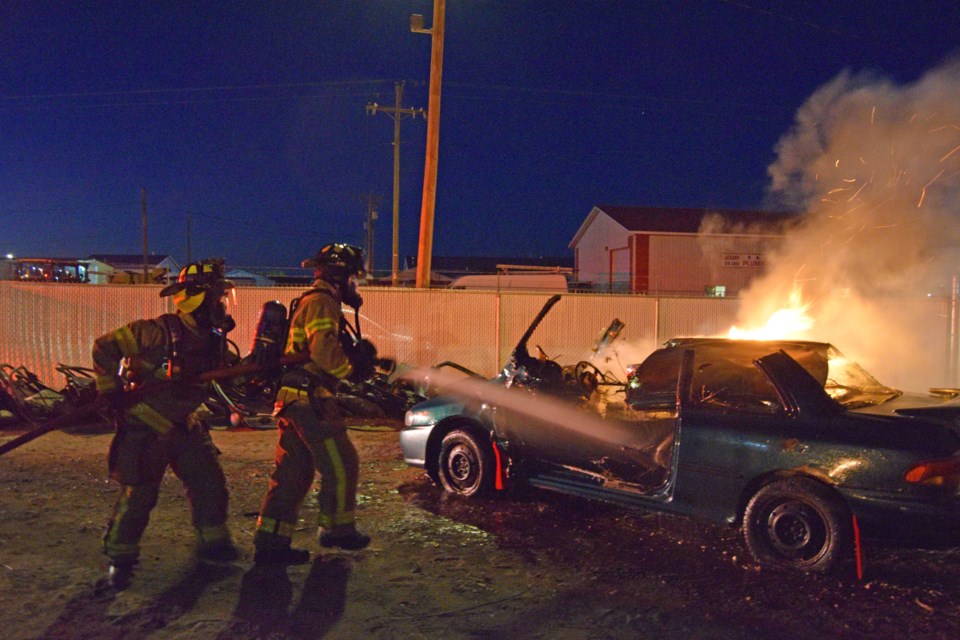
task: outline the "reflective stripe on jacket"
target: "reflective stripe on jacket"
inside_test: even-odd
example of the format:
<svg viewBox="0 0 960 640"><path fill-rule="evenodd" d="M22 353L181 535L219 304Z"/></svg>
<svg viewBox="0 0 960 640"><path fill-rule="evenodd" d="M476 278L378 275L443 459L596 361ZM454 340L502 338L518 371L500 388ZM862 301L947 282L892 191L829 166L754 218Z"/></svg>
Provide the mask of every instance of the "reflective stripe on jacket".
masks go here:
<svg viewBox="0 0 960 640"><path fill-rule="evenodd" d="M164 383L168 387L148 394L125 412L125 416L150 427L160 433L167 433L174 423L183 422L207 397L207 385L189 384L185 382L168 382L163 366L168 353L168 335L161 319L144 319L134 321L96 339L92 349L96 388L103 393L117 390L119 368L124 358L136 357L141 374L139 382L144 388ZM191 315L177 314L183 326L181 350L190 375L221 366L219 351L208 333L200 331Z"/></svg>
<svg viewBox="0 0 960 640"><path fill-rule="evenodd" d="M308 293L302 298L291 319L286 354L290 355L308 351L312 361L303 367L315 375L323 372L341 380L347 378L352 372L352 366L340 344L339 333L342 316L340 297L335 288L322 280L315 280L313 287L322 291L315 293Z"/></svg>

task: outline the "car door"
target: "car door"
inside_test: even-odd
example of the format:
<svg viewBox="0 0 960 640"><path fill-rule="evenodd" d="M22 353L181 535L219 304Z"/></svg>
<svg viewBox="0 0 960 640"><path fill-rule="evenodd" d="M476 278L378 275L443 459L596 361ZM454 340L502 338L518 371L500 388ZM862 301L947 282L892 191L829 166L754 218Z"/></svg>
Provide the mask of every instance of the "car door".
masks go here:
<svg viewBox="0 0 960 640"><path fill-rule="evenodd" d="M490 413L498 435L507 441L513 458L547 468L582 474L592 482L613 486L629 485L642 489L661 485L667 476L677 421L676 408L657 407L654 411L634 410L623 406L612 411L608 405L607 417L602 418L588 406L578 406L547 395L517 390L515 394L525 394L522 400L499 405Z"/></svg>
<svg viewBox="0 0 960 640"><path fill-rule="evenodd" d="M673 489L674 507L677 511L704 516L720 521L730 521L736 514L739 500L745 485L765 469L777 468L777 461L789 443L793 422L775 388L764 373L754 366L716 352L686 350L679 394L681 400L680 419L681 442Z"/></svg>

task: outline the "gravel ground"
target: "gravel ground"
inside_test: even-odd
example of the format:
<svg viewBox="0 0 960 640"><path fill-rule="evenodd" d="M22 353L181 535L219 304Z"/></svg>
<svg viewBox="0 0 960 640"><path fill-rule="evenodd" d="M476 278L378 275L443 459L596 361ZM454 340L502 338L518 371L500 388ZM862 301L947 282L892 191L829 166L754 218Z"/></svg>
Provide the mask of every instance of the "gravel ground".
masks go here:
<svg viewBox="0 0 960 640"><path fill-rule="evenodd" d="M364 552L317 552L312 564L267 572L252 564L252 529L270 469L275 430L215 430L231 490L230 526L246 557L230 567L198 568L192 558L193 535L180 483L169 473L144 541L143 556L133 587L118 594L103 585L107 565L98 542L117 490L106 477L105 460L110 434L100 426L50 433L0 458L0 585L5 638L127 638L447 638L632 638L925 638L960 639L960 550L900 550L867 545L864 580L858 580L851 566L829 577L762 571L749 560L736 531L675 516L632 511L528 489L480 502L444 497L419 471L403 465L393 424L354 428L352 436L362 456L359 525L375 539ZM316 504L307 502L294 543L314 550ZM0 441L19 434L3 431Z"/></svg>

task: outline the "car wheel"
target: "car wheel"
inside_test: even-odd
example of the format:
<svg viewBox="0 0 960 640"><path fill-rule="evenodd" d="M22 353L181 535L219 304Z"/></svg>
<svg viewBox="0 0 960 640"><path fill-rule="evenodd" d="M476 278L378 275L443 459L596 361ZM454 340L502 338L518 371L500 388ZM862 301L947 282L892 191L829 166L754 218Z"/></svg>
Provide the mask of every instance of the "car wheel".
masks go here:
<svg viewBox="0 0 960 640"><path fill-rule="evenodd" d="M490 492L494 481L495 465L491 446L465 430L453 430L442 439L439 455L438 474L443 487L447 492L466 496L483 495Z"/></svg>
<svg viewBox="0 0 960 640"><path fill-rule="evenodd" d="M777 480L761 488L750 500L744 513L743 530L746 546L759 564L774 567L821 573L831 571L845 555L850 546L850 517L844 502L827 487L809 478L792 477Z"/></svg>

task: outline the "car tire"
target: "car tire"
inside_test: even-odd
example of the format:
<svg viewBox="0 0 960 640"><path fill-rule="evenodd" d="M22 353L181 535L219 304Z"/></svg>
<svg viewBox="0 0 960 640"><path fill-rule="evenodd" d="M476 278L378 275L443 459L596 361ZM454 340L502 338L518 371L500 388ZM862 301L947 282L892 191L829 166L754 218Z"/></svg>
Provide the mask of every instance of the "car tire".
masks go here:
<svg viewBox="0 0 960 640"><path fill-rule="evenodd" d="M466 430L457 429L450 432L442 440L439 453L438 474L442 486L446 492L464 496L479 496L489 494L494 484L495 462L491 445Z"/></svg>
<svg viewBox="0 0 960 640"><path fill-rule="evenodd" d="M823 573L831 571L847 554L851 546L851 518L845 503L830 488L815 480L803 477L790 477L776 480L762 487L749 501L744 512L742 530L747 547L758 564L769 567Z"/></svg>

